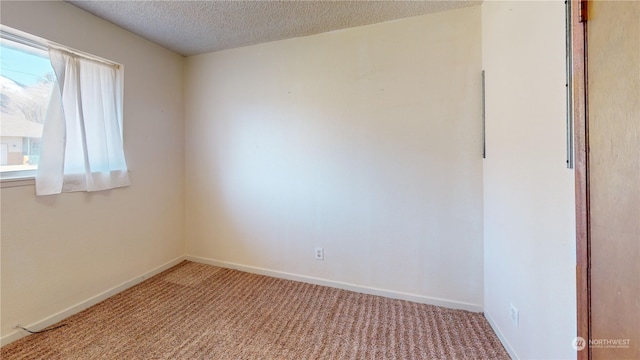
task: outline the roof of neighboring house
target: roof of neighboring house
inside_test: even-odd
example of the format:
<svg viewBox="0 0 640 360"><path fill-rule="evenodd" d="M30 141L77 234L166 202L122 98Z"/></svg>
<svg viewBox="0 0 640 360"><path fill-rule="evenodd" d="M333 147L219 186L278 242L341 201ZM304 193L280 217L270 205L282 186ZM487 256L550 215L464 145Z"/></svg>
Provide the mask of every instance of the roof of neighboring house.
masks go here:
<svg viewBox="0 0 640 360"><path fill-rule="evenodd" d="M26 120L24 117L17 115L4 113L0 113L0 136L40 138L42 135L43 125L41 124Z"/></svg>

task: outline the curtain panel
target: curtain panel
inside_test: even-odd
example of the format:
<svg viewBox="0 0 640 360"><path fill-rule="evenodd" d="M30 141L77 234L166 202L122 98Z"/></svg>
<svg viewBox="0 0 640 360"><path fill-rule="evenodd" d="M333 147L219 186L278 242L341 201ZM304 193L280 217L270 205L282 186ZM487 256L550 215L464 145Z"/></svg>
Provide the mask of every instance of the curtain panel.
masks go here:
<svg viewBox="0 0 640 360"><path fill-rule="evenodd" d="M36 178L36 195L46 195L77 191L99 191L130 185L123 148L122 123L123 106L122 101L123 83L122 70L117 66L90 59L60 49L50 48L49 53L51 63L57 77L57 81L52 94L43 129L41 155Z"/></svg>

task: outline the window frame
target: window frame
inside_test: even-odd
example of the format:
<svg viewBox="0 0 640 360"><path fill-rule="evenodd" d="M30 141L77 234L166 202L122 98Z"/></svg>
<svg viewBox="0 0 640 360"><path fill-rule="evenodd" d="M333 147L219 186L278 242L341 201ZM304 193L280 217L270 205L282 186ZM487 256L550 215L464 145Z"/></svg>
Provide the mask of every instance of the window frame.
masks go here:
<svg viewBox="0 0 640 360"><path fill-rule="evenodd" d="M124 73L124 66L114 61L102 58L98 56L74 49L68 46L62 45L19 30L0 24L0 38L17 43L26 47L30 47L39 50L43 50L48 53L50 47L60 49L74 54L89 60L114 66ZM35 186L35 181L37 169L31 169L29 170L20 170L0 171L0 188L5 188L23 186Z"/></svg>
<svg viewBox="0 0 640 360"><path fill-rule="evenodd" d="M48 47L49 43L45 40L9 27L0 24L0 38L12 42L28 49L33 49L48 52ZM10 187L34 185L37 169L32 169L28 170L22 170L0 171L0 182L1 188Z"/></svg>

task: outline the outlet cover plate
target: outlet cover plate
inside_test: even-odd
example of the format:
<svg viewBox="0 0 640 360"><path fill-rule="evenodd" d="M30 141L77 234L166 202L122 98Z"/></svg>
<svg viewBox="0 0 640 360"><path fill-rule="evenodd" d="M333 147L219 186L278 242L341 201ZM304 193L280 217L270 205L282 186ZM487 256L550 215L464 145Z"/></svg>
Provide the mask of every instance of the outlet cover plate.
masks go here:
<svg viewBox="0 0 640 360"><path fill-rule="evenodd" d="M519 310L512 304L510 304L510 310L509 315L510 313L510 318L513 324L517 327L518 327L519 323Z"/></svg>

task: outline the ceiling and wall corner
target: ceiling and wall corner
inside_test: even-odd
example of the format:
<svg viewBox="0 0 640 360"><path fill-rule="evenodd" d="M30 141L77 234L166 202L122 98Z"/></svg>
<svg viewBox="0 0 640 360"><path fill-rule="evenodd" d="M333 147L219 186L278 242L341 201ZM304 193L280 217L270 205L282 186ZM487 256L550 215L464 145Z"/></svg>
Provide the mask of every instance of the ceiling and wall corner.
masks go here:
<svg viewBox="0 0 640 360"><path fill-rule="evenodd" d="M304 36L448 10L475 5L479 5L481 1L464 0L448 1L88 1L66 0L70 3L112 23L184 56L190 56L261 43Z"/></svg>

